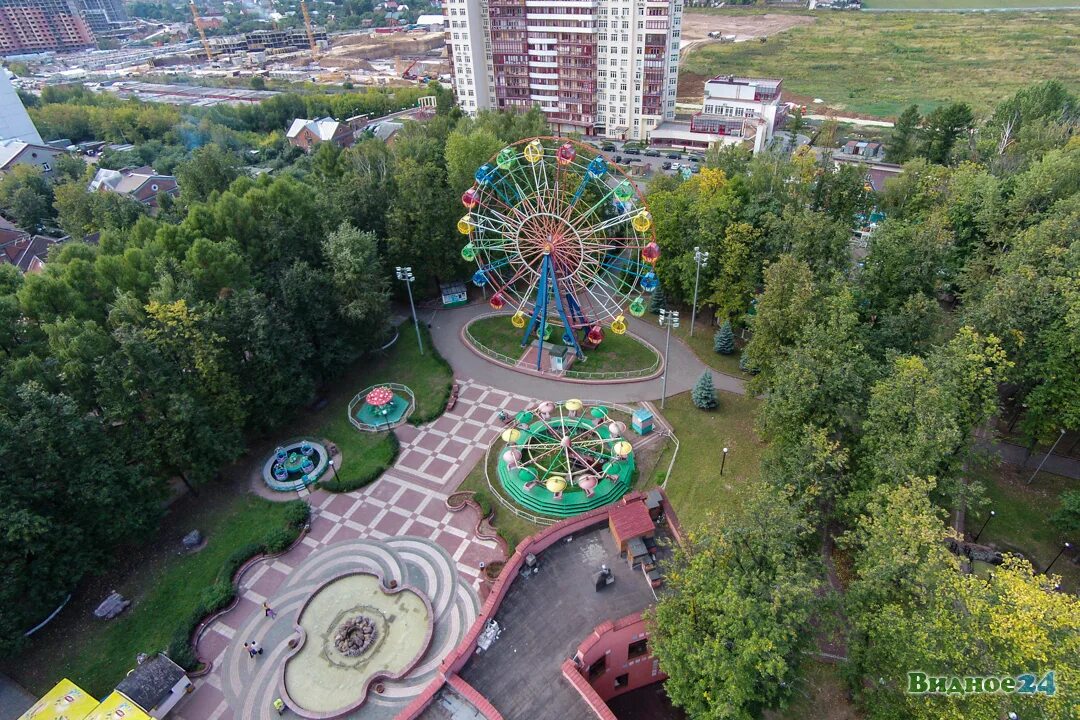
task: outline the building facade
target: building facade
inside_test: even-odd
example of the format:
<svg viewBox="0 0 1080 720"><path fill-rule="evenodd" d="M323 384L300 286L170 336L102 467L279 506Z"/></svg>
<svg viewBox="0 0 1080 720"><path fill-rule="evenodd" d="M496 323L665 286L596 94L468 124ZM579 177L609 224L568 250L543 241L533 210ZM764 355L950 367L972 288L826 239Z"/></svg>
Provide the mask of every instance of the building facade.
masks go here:
<svg viewBox="0 0 1080 720"><path fill-rule="evenodd" d="M125 26L131 21L122 0L79 0L79 4L83 12L84 17L95 35L101 37L123 33Z"/></svg>
<svg viewBox="0 0 1080 720"><path fill-rule="evenodd" d="M729 144L752 140L755 153L763 149L786 119L787 105L781 101L782 80L774 79L739 77L729 75L716 77L706 82L701 110L693 114L689 123L666 122L653 133L652 139L655 144L690 149L703 149L715 144Z"/></svg>
<svg viewBox="0 0 1080 720"><path fill-rule="evenodd" d="M62 51L83 49L95 45L95 36L83 13L82 8L72 0L0 0L0 55L7 55L48 51Z"/></svg>
<svg viewBox="0 0 1080 720"><path fill-rule="evenodd" d="M654 127L674 117L682 0L450 0L445 4L447 45L458 103L468 114L487 109L524 112L537 105L556 134L570 133L627 140L646 140Z"/></svg>

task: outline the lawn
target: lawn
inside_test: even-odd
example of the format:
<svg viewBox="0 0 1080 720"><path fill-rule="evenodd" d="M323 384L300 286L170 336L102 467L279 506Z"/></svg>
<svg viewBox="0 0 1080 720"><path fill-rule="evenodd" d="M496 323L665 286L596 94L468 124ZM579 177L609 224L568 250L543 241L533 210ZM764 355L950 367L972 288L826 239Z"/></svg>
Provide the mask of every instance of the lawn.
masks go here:
<svg viewBox="0 0 1080 720"><path fill-rule="evenodd" d="M523 539L537 532L542 528L510 512L492 495L485 476L483 459L473 469L459 487L458 491L474 491L476 499L484 509L493 508L496 514L494 524L500 535L508 543L510 555ZM498 453L492 452L488 458L488 470L494 482L497 482L496 467L498 460Z"/></svg>
<svg viewBox="0 0 1080 720"><path fill-rule="evenodd" d="M237 548L261 541L271 528L284 527L286 504L271 502L249 494L234 494L219 503L201 502L187 519L207 537L206 548L192 555L170 555L144 572L133 573L114 589L133 601L132 607L114 621L102 621L88 616L79 626L79 631L60 637L46 633L41 642L36 641L13 662L6 663L4 670L33 692L44 694L59 678L68 677L96 697L104 697L134 665L138 652L151 653L167 646L175 630L198 607L201 590L213 584L226 560ZM178 538L169 540L180 547Z"/></svg>
<svg viewBox="0 0 1080 720"><path fill-rule="evenodd" d="M387 433L366 433L358 431L348 420L347 405L355 394L366 387L385 382L395 382L408 386L416 396L417 407L413 417L435 417L445 408L452 377L449 367L434 354L430 337L424 328L425 354L421 355L411 328L402 327L399 339L390 349L365 362L361 362L335 384L336 393L312 421L313 435L333 441L342 452L342 463L338 470L341 480L346 483L357 478L373 479L391 463L396 453L396 446ZM332 474L323 478L330 481Z"/></svg>
<svg viewBox="0 0 1080 720"><path fill-rule="evenodd" d="M868 10L952 10L1009 9L1058 7L1069 8L1080 7L1080 3L1076 0L863 0L862 7Z"/></svg>
<svg viewBox="0 0 1080 720"><path fill-rule="evenodd" d="M1039 564L1040 569L1045 568L1059 551L1064 541L1080 542L1080 537L1067 537L1048 521L1049 516L1059 507L1059 496L1063 490L1080 487L1080 483L1050 473L1040 473L1029 486L1026 482L1034 470L1035 462L1025 470L1009 464L979 470L974 475L986 488L989 505L983 512L970 514L967 519L967 530L972 536L979 531L989 510L995 511L995 516L987 523L979 542L997 545L1001 549L1016 548ZM1070 563L1064 556L1054 564L1053 573L1061 575L1064 588L1072 593L1080 590L1080 567Z"/></svg>
<svg viewBox="0 0 1080 720"><path fill-rule="evenodd" d="M672 334L684 342L702 362L721 373L748 380L751 376L740 369L739 364L741 353L741 343L736 330L736 351L730 355L717 354L713 349L714 341L714 336L718 328L706 322L699 316L695 325L693 337L689 332L689 323L681 324L679 328L673 330Z"/></svg>
<svg viewBox="0 0 1080 720"><path fill-rule="evenodd" d="M667 487L667 493L682 523L688 525L702 522L710 511L721 511L739 501L741 493L749 481L758 477L760 457L765 447L752 428L760 401L754 398L718 391L719 408L712 411L702 411L692 404L689 392L670 397L662 414L672 425L680 443L677 459ZM720 471L723 446L729 449L722 477Z"/></svg>
<svg viewBox="0 0 1080 720"><path fill-rule="evenodd" d="M1001 13L988 16L976 13L891 13L820 12L814 24L794 28L768 38L766 43L708 44L691 52L683 64L680 95L693 90L700 99L700 82L721 72L783 78L786 97L794 93L803 103L819 97L840 114L844 111L894 119L909 104L918 103L923 111L960 99L970 104L979 116L988 113L1001 101L1023 87L1042 80L1060 79L1075 92L1080 86L1080 53L1075 52L1075 39L1080 29L1080 12ZM713 10L721 15L733 11Z"/></svg>
<svg viewBox="0 0 1080 720"><path fill-rule="evenodd" d="M574 365L570 374L609 372L644 372L656 365L658 358L657 353L628 334L619 335L607 330L601 343L596 349L586 351L587 360ZM468 325L468 332L481 344L497 352L515 359L522 355L521 340L524 331L513 327L507 314L481 318ZM552 324L550 338L555 342L562 337L563 326Z"/></svg>

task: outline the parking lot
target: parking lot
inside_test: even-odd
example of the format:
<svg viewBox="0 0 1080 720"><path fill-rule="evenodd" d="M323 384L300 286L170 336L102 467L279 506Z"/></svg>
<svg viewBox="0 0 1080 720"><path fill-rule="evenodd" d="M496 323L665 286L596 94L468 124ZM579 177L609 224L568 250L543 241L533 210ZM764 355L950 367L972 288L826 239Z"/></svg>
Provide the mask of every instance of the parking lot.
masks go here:
<svg viewBox="0 0 1080 720"><path fill-rule="evenodd" d="M703 153L693 153L681 152L676 149L659 149L637 150L637 155L632 148L629 153L623 149L623 143L611 142L615 150L601 151L610 163L618 163L625 169L644 166L645 171L637 177L652 178L658 171L673 176L677 171L672 166L676 164L693 168L702 166L705 158ZM609 144L601 141L593 141L592 145L602 147ZM656 153L660 155L647 155L644 153ZM665 169L664 165L668 163L669 167Z"/></svg>

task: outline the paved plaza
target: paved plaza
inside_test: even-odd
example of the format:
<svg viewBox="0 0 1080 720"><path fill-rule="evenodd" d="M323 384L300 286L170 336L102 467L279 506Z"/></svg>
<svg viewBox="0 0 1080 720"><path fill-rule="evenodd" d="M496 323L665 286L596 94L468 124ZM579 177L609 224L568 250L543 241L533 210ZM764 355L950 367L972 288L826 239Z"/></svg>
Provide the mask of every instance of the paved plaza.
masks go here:
<svg viewBox="0 0 1080 720"><path fill-rule="evenodd" d="M503 426L496 416L500 409L513 414L530 404L530 398L462 379L456 408L423 427L403 426L394 430L402 444L396 463L376 481L358 491L341 494L299 492L312 505L312 530L287 554L260 562L242 577L239 605L207 628L198 645L199 656L214 663L211 673L195 680L196 689L176 710L179 720L271 720L277 716L272 709L287 643L300 605L317 586L334 575L351 570L377 569L387 577L407 578L428 593L436 610L436 637L420 665L402 682L388 683L386 692L353 714L357 718L380 720L390 717L414 695L476 617L483 592L480 564L506 559L497 542L475 536L479 515L471 508L451 512L445 502L484 455L486 446ZM247 657L242 642L257 640L266 650L254 661ZM277 611L276 619L265 618L261 608L265 600Z"/></svg>

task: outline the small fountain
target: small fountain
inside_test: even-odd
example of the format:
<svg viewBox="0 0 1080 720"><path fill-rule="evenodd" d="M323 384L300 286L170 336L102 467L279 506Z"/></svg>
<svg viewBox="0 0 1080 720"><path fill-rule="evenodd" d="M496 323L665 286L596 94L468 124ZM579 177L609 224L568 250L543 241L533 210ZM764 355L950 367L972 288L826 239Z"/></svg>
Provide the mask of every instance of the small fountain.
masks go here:
<svg viewBox="0 0 1080 720"><path fill-rule="evenodd" d="M378 638L378 628L373 620L364 615L358 615L347 620L340 625L334 637L334 645L339 652L347 657L357 657L367 651Z"/></svg>
<svg viewBox="0 0 1080 720"><path fill-rule="evenodd" d="M270 488L276 491L294 491L315 482L328 467L329 454L322 444L306 439L277 448L264 466L263 479Z"/></svg>

